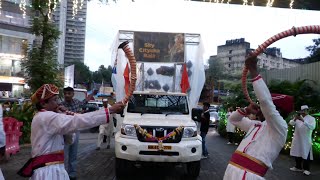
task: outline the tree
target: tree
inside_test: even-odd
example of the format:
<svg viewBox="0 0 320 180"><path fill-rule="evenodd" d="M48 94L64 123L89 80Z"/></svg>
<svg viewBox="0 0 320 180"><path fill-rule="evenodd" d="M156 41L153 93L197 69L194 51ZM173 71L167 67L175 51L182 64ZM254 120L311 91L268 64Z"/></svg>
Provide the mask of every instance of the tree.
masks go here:
<svg viewBox="0 0 320 180"><path fill-rule="evenodd" d="M313 39L314 45L313 45L306 47L306 51L307 49L311 54L307 57L306 61L309 63L316 62L320 61L320 46L319 48L320 42L320 38L316 39Z"/></svg>
<svg viewBox="0 0 320 180"><path fill-rule="evenodd" d="M104 65L101 65L98 70L98 71L93 72L93 81L97 83L109 83L111 82L112 68L110 65L106 69Z"/></svg>
<svg viewBox="0 0 320 180"><path fill-rule="evenodd" d="M75 68L74 76L74 80L75 84L81 84L85 85L89 90L90 88L90 86L93 81L92 74L92 72L88 69L90 68L83 63L81 62L74 62Z"/></svg>
<svg viewBox="0 0 320 180"><path fill-rule="evenodd" d="M223 74L223 68L224 68L219 58L216 57L218 56L211 56L209 60L208 61L209 67L206 71L206 84L208 88L209 86L208 90L211 91L210 95L212 96L211 99L212 97L211 101L214 101L213 97L214 93L214 89L218 88L219 90L219 84L218 84L220 79L222 78ZM218 98L219 100L219 97Z"/></svg>
<svg viewBox="0 0 320 180"><path fill-rule="evenodd" d="M59 70L58 63L56 57L56 52L54 46L55 42L59 37L60 32L59 31L50 20L50 14L53 10L55 1L58 3L59 0L53 0L49 2L42 0L33 0L31 4L32 4L31 13L31 33L34 34L39 42L34 43L31 50L27 54L25 58L22 62L22 66L25 70L26 73L25 76L27 84L30 86L32 92L35 92L42 84L49 83L57 85L58 87L62 87L63 83L62 76Z"/></svg>

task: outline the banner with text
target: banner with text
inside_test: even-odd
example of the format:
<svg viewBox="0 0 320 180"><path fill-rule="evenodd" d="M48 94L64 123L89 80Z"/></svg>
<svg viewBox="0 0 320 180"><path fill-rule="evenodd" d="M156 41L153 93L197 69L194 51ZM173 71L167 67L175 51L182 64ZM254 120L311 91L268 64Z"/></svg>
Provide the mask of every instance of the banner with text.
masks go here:
<svg viewBox="0 0 320 180"><path fill-rule="evenodd" d="M70 66L69 66L65 68L64 79L64 87L72 87L73 89L74 85L74 71L75 67L76 66L72 65Z"/></svg>
<svg viewBox="0 0 320 180"><path fill-rule="evenodd" d="M163 63L169 62L173 63L180 62L180 63L185 61L185 57L184 48L185 50L184 41L184 33L171 33L149 32L134 32L134 54L138 62L159 62Z"/></svg>

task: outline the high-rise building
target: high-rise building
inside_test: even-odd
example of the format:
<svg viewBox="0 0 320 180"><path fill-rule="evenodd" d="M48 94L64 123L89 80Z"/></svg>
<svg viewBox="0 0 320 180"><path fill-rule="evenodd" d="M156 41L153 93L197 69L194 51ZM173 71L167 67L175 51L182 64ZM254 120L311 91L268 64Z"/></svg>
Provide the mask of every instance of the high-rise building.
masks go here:
<svg viewBox="0 0 320 180"><path fill-rule="evenodd" d="M29 33L30 24L29 23L30 18L28 15L28 10L29 5L27 2L21 6L16 1L12 0L2 0L0 12L0 93L0 97L3 96L21 97L25 83L25 79L23 77L23 71L21 67L21 62L25 56L25 50L32 44L35 37Z"/></svg>
<svg viewBox="0 0 320 180"><path fill-rule="evenodd" d="M220 60L226 70L233 72L240 71L244 68L244 62L246 57L252 49L250 49L250 43L246 42L244 38L229 40L226 41L225 45L218 46L217 51L217 55L209 58L213 59L212 58ZM261 53L258 57L259 61L258 62L258 67L263 68L268 70L273 69L278 69L291 68L300 65L296 60L292 60L288 59L282 57L282 54L279 48L274 47L270 48L267 48L264 53Z"/></svg>
<svg viewBox="0 0 320 180"><path fill-rule="evenodd" d="M55 22L61 33L60 38L57 45L58 59L60 65L66 65L64 66L70 65L74 62L84 62L85 44L86 21L87 5L87 0L79 0L77 5L74 4L74 1L68 0L61 0L60 4L57 8L54 14L54 18Z"/></svg>

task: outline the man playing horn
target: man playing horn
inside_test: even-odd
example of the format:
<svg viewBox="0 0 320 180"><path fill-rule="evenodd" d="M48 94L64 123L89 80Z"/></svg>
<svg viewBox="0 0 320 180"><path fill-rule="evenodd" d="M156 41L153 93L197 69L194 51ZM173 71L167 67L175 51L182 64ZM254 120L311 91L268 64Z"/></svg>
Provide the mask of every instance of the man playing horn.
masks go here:
<svg viewBox="0 0 320 180"><path fill-rule="evenodd" d="M40 179L53 180L59 179L60 180L70 180L64 166L64 156L63 152L64 148L64 139L63 135L73 133L80 129L90 128L108 122L109 114L112 113L118 113L122 111L125 106L121 103L117 103L110 107L93 112L82 114L76 114L72 112L66 111L63 113L58 113L65 110L62 107L58 106L58 100L59 88L52 84L44 84L31 97L32 102L36 107L38 111L33 118L31 126L31 146L32 144L31 158L18 173L20 175L24 177L29 177L36 180Z"/></svg>
<svg viewBox="0 0 320 180"><path fill-rule="evenodd" d="M272 169L272 164L279 154L286 141L287 131L287 124L275 106L270 93L265 83L257 71L257 60L256 56L251 56L246 59L245 63L251 75L253 87L260 106L256 104L251 104L245 108L241 108L231 114L229 118L234 125L246 132L246 135L243 139L235 152L232 156L227 167L224 177L224 180L240 180L249 179L262 180L268 169ZM259 120L251 120L245 116L251 114L255 114Z"/></svg>

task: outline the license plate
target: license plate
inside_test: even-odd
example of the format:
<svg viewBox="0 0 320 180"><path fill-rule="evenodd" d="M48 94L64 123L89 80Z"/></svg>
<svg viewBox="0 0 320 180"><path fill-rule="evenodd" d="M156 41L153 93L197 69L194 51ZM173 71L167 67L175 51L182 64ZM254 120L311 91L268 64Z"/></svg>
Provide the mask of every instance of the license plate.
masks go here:
<svg viewBox="0 0 320 180"><path fill-rule="evenodd" d="M158 145L157 145L148 145L148 149L157 149L158 151L159 147ZM172 148L172 146L163 146L163 150L171 150Z"/></svg>

